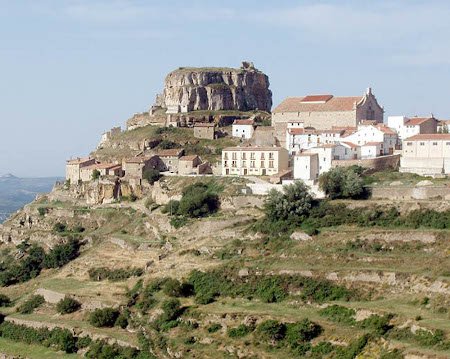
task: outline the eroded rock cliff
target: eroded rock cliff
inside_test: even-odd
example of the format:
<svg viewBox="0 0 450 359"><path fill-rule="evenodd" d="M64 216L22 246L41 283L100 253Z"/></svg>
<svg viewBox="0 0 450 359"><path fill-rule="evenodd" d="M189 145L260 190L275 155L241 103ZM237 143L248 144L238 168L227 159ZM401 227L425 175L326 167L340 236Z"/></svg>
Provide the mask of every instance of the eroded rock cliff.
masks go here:
<svg viewBox="0 0 450 359"><path fill-rule="evenodd" d="M167 108L167 113L175 113L202 110L216 111L227 110L249 111L253 110L270 111L272 104L272 94L269 88L269 77L254 67L252 63L244 62L241 68L180 68L169 73L166 78L160 105Z"/></svg>

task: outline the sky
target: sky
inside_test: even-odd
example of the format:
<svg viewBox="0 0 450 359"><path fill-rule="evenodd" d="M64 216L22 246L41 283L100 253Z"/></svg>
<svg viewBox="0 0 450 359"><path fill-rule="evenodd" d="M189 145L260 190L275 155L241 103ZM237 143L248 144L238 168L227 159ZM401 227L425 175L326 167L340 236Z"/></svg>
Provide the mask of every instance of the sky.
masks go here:
<svg viewBox="0 0 450 359"><path fill-rule="evenodd" d="M437 118L450 119L450 1L386 0L371 1L359 0L338 1L240 0L189 0L146 1L142 0L0 0L0 173L12 173L23 177L64 175L65 159L89 154L96 146L102 133L114 126L123 125L134 113L148 110L163 87L164 78L167 73L181 66L220 66L239 67L243 60L251 61L269 76L275 107L284 97L323 93L345 96L362 95L367 87L371 87L380 104L385 107L385 119L390 115L428 115L432 112Z"/></svg>

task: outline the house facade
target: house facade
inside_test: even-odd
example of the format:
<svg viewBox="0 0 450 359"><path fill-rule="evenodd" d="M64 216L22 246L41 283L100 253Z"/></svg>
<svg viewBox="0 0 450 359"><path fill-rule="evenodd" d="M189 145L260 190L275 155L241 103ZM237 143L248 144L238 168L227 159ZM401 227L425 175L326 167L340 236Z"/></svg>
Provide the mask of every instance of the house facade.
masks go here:
<svg viewBox="0 0 450 359"><path fill-rule="evenodd" d="M122 167L126 178L142 179L146 170L155 169L162 172L165 168L163 161L158 156L154 155L152 156L139 156L127 159L123 161Z"/></svg>
<svg viewBox="0 0 450 359"><path fill-rule="evenodd" d="M400 163L400 172L409 172L424 175L436 176L446 174L450 174L450 134L419 134L406 139L403 142L402 156Z"/></svg>
<svg viewBox="0 0 450 359"><path fill-rule="evenodd" d="M397 132L399 139L402 140L420 134L432 134L438 132L438 120L433 117L414 117L410 118L403 116L389 116L388 119L387 126Z"/></svg>
<svg viewBox="0 0 450 359"><path fill-rule="evenodd" d="M86 182L92 180L94 172L97 170L100 176L112 176L123 177L122 164L106 163L96 163L94 164L80 169L80 173L81 181Z"/></svg>
<svg viewBox="0 0 450 359"><path fill-rule="evenodd" d="M202 163L202 161L199 156L195 155L192 155L188 156L183 156L179 158L178 170L178 174L181 175L186 175L197 174L197 170L198 166Z"/></svg>
<svg viewBox="0 0 450 359"><path fill-rule="evenodd" d="M82 180L81 177L81 169L95 164L96 162L97 161L93 158L90 157L86 158L79 158L68 160L66 163L66 177L65 175L66 180L73 184L77 183Z"/></svg>
<svg viewBox="0 0 450 359"><path fill-rule="evenodd" d="M255 126L254 120L248 119L246 120L235 120L232 125L232 137L236 137L244 139L248 139L252 138L254 130L254 126Z"/></svg>
<svg viewBox="0 0 450 359"><path fill-rule="evenodd" d="M162 150L156 153L156 155L160 158L164 165L164 167L163 171L167 171L173 173L177 173L178 171L179 159L184 153L184 149L165 149L167 150Z"/></svg>
<svg viewBox="0 0 450 359"><path fill-rule="evenodd" d="M396 132L390 128L381 124L375 125L359 125L357 131L347 135L342 136L340 140L347 142L352 143L358 146L364 147L366 148L361 148L361 158L368 158L386 155L393 154L398 142L398 137ZM375 147L380 149L375 153L371 150ZM370 146L366 145L370 143Z"/></svg>
<svg viewBox="0 0 450 359"><path fill-rule="evenodd" d="M209 123L203 122L201 123L195 123L194 126L194 137L202 139L211 139L211 140L215 138L215 124L213 123Z"/></svg>
<svg viewBox="0 0 450 359"><path fill-rule="evenodd" d="M230 147L224 149L222 152L222 175L260 176L273 175L281 171L287 170L289 165L288 152L286 149L279 147Z"/></svg>
<svg viewBox="0 0 450 359"><path fill-rule="evenodd" d="M273 110L272 117L272 124L276 129L278 138L284 147L285 135L288 122L299 121L303 122L304 128L309 127L319 130L330 129L334 126L343 127L356 127L362 120L370 120L379 123L383 123L384 109L378 103L370 88L369 87L364 95L351 97L336 97L332 95L311 95L303 97L292 97L285 100Z"/></svg>

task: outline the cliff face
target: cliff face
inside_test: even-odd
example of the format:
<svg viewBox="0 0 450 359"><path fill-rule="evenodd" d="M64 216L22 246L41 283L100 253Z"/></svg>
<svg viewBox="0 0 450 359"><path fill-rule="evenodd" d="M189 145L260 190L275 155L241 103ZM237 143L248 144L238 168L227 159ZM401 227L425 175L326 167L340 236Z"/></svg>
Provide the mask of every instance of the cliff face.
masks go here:
<svg viewBox="0 0 450 359"><path fill-rule="evenodd" d="M175 113L202 110L216 111L223 110L234 110L245 111L258 110L270 112L272 104L272 94L269 88L269 81L268 76L258 70L250 63L244 63L240 69L230 68L180 68L168 74L165 80L165 86L162 97L163 101L161 105L167 109L167 113Z"/></svg>

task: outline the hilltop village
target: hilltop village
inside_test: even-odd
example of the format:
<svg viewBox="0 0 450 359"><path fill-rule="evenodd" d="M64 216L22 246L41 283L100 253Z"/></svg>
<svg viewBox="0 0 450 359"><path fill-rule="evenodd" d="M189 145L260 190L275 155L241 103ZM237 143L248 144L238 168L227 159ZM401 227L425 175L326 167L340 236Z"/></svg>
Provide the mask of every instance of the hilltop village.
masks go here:
<svg viewBox="0 0 450 359"><path fill-rule="evenodd" d="M450 121L436 118L432 115L422 117L406 115L385 117L385 110L369 87L362 95L341 97L330 94L308 94L304 96L286 98L271 111L272 97L267 76L255 68L252 62L243 62L241 68L180 68L167 75L163 94L157 95L155 103L148 112L136 114L127 122L127 130L116 127L103 134L97 150L90 157L69 159L66 165L66 179L72 186L98 179L118 179L139 186L143 178L160 175L185 176L213 175L220 176L244 176L254 179L254 194L266 194L271 188L297 180L303 180L317 195L322 196L317 185L319 176L335 167L358 165L365 168L381 170L390 168L425 176L440 177L450 174ZM192 141L188 142L190 150L163 137L175 128L186 128L190 133L184 135L200 141L207 140L215 155L206 159L192 147ZM123 144L114 143L115 139L132 138L134 133L146 128L154 129L128 152L113 149L123 148ZM105 148L109 148L109 156L102 156ZM230 145L223 147L227 139Z"/></svg>

